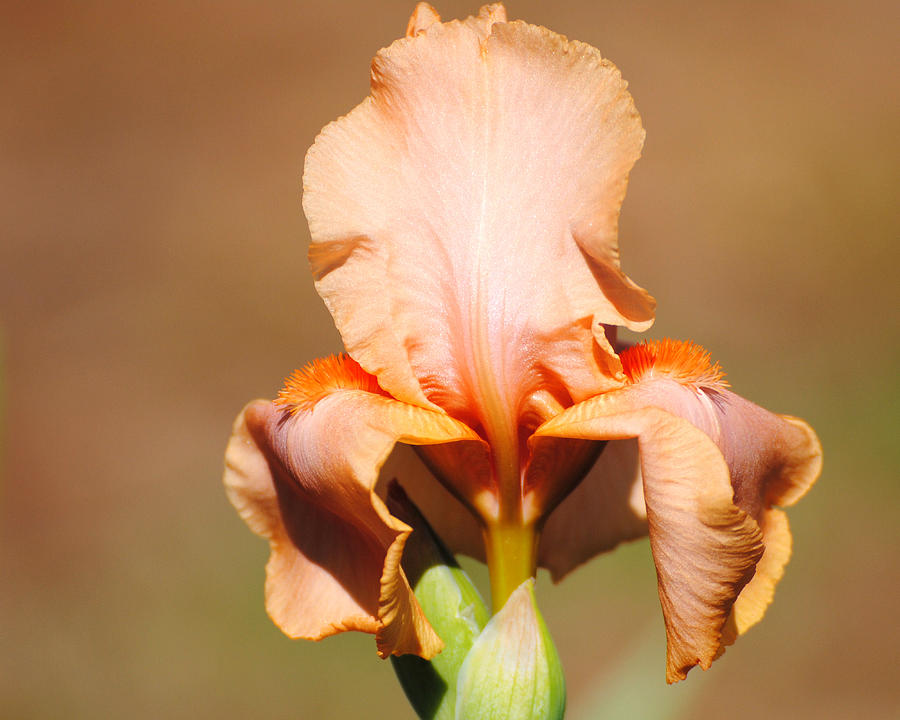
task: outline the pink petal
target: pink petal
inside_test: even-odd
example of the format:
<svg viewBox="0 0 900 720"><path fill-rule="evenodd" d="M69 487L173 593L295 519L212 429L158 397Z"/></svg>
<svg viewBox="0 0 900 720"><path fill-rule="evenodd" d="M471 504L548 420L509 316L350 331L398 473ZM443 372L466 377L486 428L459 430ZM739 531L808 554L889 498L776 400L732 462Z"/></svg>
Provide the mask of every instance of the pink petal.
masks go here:
<svg viewBox="0 0 900 720"><path fill-rule="evenodd" d="M352 388L336 388L317 397L305 396L294 410L279 410L269 401L252 402L238 417L226 455L225 483L232 503L254 532L270 540L271 556L267 567L266 606L273 620L287 635L317 640L347 629L375 633L380 655L412 653L429 658L443 646L422 613L399 564L409 527L390 515L381 499L374 492L380 469L397 441L414 444L483 444L469 428L441 413L408 405L378 394Z"/></svg>
<svg viewBox="0 0 900 720"><path fill-rule="evenodd" d="M394 398L428 407L439 406L494 439L511 442L524 401L538 388L551 388L567 404L620 384L623 379L609 349L597 345L592 335L601 322L645 329L653 320L654 301L620 271L616 236L618 216L630 169L640 153L644 135L636 110L617 69L592 48L522 22L507 23L501 6L491 6L464 22L437 23L426 10L418 9L412 23L414 37L399 40L376 56L372 71L372 95L349 114L325 128L309 152L304 175L304 204L313 240L309 253L317 284L350 353Z"/></svg>

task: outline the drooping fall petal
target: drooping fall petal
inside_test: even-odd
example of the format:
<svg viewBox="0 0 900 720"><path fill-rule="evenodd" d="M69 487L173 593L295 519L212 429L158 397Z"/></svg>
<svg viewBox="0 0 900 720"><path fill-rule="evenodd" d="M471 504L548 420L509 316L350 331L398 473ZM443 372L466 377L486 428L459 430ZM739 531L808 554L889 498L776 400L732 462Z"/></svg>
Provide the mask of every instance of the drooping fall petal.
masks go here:
<svg viewBox="0 0 900 720"><path fill-rule="evenodd" d="M680 679L693 664L708 667L719 651L721 632L736 596L749 580L764 549L756 522L731 502L733 493L724 459L706 435L687 422L655 408L622 407L627 391L616 391L582 403L539 428L538 434L589 439L615 439L638 437L651 546L656 564L668 642L667 680Z"/></svg>
<svg viewBox="0 0 900 720"><path fill-rule="evenodd" d="M638 439L651 546L655 560L668 639L667 680L680 680L696 663L706 668L734 638L761 618L790 555L790 535L784 515L770 506L795 502L815 481L821 465L821 450L814 433L802 421L770 413L728 391L718 367L710 364L704 350L691 344L666 342L637 345L620 356L631 385L576 405L541 426L535 435L600 440L634 437ZM584 560L591 548L569 548L575 562ZM606 478L614 487L619 479Z"/></svg>
<svg viewBox="0 0 900 720"><path fill-rule="evenodd" d="M319 291L333 315L349 353L395 398L427 407L436 405L477 428L484 428L486 439L515 436L518 415L527 397L538 388L550 388L568 403L621 384L623 379L611 351L593 340L600 322L645 329L652 321L654 301L618 269L617 222L629 171L639 155L645 133L619 71L591 47L521 22L506 23L502 5L484 7L477 18L441 24L431 9L420 6L410 23L410 35L378 53L372 67L372 95L346 116L325 128L308 154L304 176L304 204L313 240L309 254Z"/></svg>
<svg viewBox="0 0 900 720"><path fill-rule="evenodd" d="M410 528L391 515L374 490L380 469L395 444L482 443L469 428L444 414L399 402L381 394L376 383L347 357L320 361L289 384L279 399L281 407L267 400L249 404L237 419L226 454L225 484L232 503L254 532L269 539L271 551L266 580L266 607L273 620L287 635L317 640L347 629L375 633L380 655L412 653L429 658L441 649L441 642L424 617L399 564Z"/></svg>

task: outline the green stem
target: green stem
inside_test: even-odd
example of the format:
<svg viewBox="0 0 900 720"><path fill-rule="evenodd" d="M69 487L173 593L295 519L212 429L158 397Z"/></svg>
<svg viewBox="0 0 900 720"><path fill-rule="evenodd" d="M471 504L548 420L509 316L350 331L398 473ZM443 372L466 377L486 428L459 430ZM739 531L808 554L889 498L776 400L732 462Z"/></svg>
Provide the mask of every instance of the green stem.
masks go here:
<svg viewBox="0 0 900 720"><path fill-rule="evenodd" d="M484 537L491 589L493 613L502 609L510 595L525 581L534 576L536 571L538 534L534 525L510 524L501 521L487 525L484 531Z"/></svg>

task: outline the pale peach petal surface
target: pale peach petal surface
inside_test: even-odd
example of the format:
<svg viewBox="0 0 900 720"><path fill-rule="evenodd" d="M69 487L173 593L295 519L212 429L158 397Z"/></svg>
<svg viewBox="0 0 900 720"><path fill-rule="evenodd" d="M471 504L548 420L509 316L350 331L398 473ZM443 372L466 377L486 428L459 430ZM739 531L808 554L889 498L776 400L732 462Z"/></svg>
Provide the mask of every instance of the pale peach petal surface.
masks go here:
<svg viewBox="0 0 900 720"><path fill-rule="evenodd" d="M309 253L319 291L331 311L349 353L395 398L426 406L438 406L493 436L513 434L522 402L539 387L550 387L566 400L579 400L621 383L621 375L609 370L593 337L594 324L604 322L645 329L652 321L654 301L620 272L616 237L618 216L629 172L639 154L645 133L619 71L593 48L521 22L506 23L502 8L493 5L465 22L437 23L426 10L418 10L411 23L413 35L378 53L372 67L372 95L348 115L325 128L308 154L304 176L304 205L313 240Z"/></svg>

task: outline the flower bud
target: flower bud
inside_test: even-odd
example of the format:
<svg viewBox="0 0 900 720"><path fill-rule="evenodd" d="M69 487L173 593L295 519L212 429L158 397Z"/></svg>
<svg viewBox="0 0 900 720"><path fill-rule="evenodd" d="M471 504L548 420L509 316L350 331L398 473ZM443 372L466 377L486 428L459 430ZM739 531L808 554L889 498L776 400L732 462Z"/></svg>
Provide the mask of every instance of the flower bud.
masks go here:
<svg viewBox="0 0 900 720"><path fill-rule="evenodd" d="M452 720L456 717L457 677L464 660L478 635L488 622L489 612L474 585L400 486L395 481L389 488L387 503L392 514L414 528L404 548L402 566L418 601L430 623L444 643L444 649L430 661L414 655L391 656L393 667L412 706L422 720Z"/></svg>
<svg viewBox="0 0 900 720"><path fill-rule="evenodd" d="M565 686L561 663L546 626L537 608L534 593L534 579L528 579L514 591L502 609L493 617L477 639L462 665L457 682L456 719L461 720L475 718L482 720L561 720L565 709Z"/></svg>

